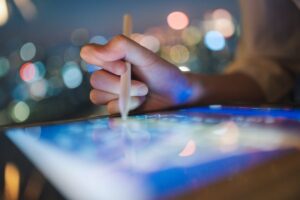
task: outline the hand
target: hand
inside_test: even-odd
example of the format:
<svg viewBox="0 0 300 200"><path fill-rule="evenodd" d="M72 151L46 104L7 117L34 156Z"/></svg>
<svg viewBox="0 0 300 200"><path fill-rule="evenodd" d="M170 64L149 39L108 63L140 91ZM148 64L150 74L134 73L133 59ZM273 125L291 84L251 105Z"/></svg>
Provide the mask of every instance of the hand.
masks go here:
<svg viewBox="0 0 300 200"><path fill-rule="evenodd" d="M88 44L81 49L81 56L87 63L103 67L104 70L97 71L93 73L90 80L91 84L94 89L90 92L90 98L93 103L99 105L106 104L109 113L119 113L118 100L118 96L120 88L120 77L126 70L125 61L132 63L132 71L133 77L131 91L131 101L130 110L140 107L141 110L145 111L163 109L188 104L194 101L199 93L197 86L188 75L183 73L175 66L169 63L150 51L124 36L120 35L113 38L110 42L105 45Z"/></svg>

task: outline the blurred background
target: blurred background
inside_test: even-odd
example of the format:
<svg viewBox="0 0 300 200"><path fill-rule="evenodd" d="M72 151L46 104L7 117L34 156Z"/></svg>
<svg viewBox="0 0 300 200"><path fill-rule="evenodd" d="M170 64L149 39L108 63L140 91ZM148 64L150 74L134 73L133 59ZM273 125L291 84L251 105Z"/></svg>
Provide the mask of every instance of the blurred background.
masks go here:
<svg viewBox="0 0 300 200"><path fill-rule="evenodd" d="M160 1L156 0L148 1L144 0L136 1L124 0L120 3L115 1L93 0L82 1L76 0L0 0L0 126L18 123L24 123L66 119L106 114L104 107L92 105L89 100L90 85L88 80L91 73L99 67L86 64L80 59L79 54L81 46L87 43L93 43L104 44L114 36L122 32L122 17L124 13L129 13L133 16L134 30L133 39L142 45L158 54L165 59L179 67L180 70L211 74L216 73L221 73L232 59L240 33L240 18L238 1L228 0L168 0Z"/></svg>

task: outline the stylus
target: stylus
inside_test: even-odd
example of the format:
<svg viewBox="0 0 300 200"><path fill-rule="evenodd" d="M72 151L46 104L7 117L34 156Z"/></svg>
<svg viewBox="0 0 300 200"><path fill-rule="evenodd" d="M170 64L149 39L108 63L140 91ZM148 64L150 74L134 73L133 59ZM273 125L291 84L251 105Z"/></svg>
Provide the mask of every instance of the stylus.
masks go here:
<svg viewBox="0 0 300 200"><path fill-rule="evenodd" d="M126 120L129 112L130 98L131 78L131 64L128 62L126 62L126 72L122 75L121 76L120 85L119 104L119 109L123 120ZM130 37L130 36L132 33L132 19L130 15L129 14L125 14L123 17L123 35L127 36L125 37Z"/></svg>

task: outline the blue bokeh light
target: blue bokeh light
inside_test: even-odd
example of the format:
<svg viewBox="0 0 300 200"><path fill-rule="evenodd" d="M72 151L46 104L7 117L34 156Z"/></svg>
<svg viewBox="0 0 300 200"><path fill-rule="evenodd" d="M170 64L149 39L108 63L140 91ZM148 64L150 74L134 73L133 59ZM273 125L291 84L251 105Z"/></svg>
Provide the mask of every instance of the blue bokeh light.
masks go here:
<svg viewBox="0 0 300 200"><path fill-rule="evenodd" d="M209 31L205 34L204 41L204 42L207 48L213 51L219 51L225 48L225 44L226 44L224 36L219 32L217 31Z"/></svg>
<svg viewBox="0 0 300 200"><path fill-rule="evenodd" d="M64 83L66 86L66 87L71 89L76 88L82 83L83 77L82 73L80 70L79 66L74 62L68 62L64 65L62 73Z"/></svg>

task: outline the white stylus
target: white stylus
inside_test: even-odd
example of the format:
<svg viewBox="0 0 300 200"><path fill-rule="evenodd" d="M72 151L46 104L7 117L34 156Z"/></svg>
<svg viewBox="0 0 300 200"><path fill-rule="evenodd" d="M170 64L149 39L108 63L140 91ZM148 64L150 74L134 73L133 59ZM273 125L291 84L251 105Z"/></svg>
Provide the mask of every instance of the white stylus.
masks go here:
<svg viewBox="0 0 300 200"><path fill-rule="evenodd" d="M119 109L123 120L126 120L129 112L130 100L131 77L131 64L128 62L126 62L126 72L122 75L121 76L120 85L119 104ZM132 33L132 19L130 15L126 14L123 17L123 35L127 36L125 37L130 37L130 36Z"/></svg>

